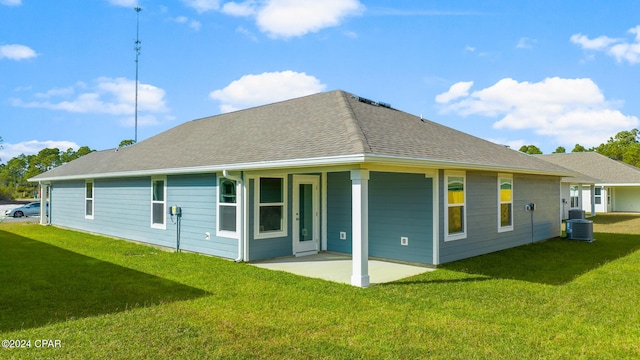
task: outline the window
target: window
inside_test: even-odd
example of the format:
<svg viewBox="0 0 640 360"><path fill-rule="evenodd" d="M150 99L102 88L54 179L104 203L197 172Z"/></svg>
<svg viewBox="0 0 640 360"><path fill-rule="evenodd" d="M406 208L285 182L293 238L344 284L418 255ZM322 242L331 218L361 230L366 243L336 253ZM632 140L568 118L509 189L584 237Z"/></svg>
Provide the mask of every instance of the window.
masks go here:
<svg viewBox="0 0 640 360"><path fill-rule="evenodd" d="M84 218L87 219L93 219L93 181L89 180L87 180L84 184Z"/></svg>
<svg viewBox="0 0 640 360"><path fill-rule="evenodd" d="M570 207L573 208L578 208L579 206L579 186L575 185L571 185L570 188Z"/></svg>
<svg viewBox="0 0 640 360"><path fill-rule="evenodd" d="M256 231L255 238L261 238L281 237L287 235L286 220L286 183L284 177L262 177L257 179L256 200L256 208L255 213L257 217L256 222Z"/></svg>
<svg viewBox="0 0 640 360"><path fill-rule="evenodd" d="M597 186L594 190L594 203L597 205L601 205L602 203L602 188L598 187Z"/></svg>
<svg viewBox="0 0 640 360"><path fill-rule="evenodd" d="M166 178L152 178L151 213L151 227L156 228L162 229L166 229L166 220L165 222L166 214Z"/></svg>
<svg viewBox="0 0 640 360"><path fill-rule="evenodd" d="M499 217L498 232L513 230L513 179L511 175L499 174L498 179L498 197Z"/></svg>
<svg viewBox="0 0 640 360"><path fill-rule="evenodd" d="M466 212L465 205L466 201L465 186L465 174L460 172L445 172L445 183L447 187L446 206L447 210L445 216L447 226L446 240L454 240L466 238Z"/></svg>
<svg viewBox="0 0 640 360"><path fill-rule="evenodd" d="M218 223L217 232L218 236L227 237L237 237L238 214L237 193L237 183L236 181L220 177L218 183Z"/></svg>

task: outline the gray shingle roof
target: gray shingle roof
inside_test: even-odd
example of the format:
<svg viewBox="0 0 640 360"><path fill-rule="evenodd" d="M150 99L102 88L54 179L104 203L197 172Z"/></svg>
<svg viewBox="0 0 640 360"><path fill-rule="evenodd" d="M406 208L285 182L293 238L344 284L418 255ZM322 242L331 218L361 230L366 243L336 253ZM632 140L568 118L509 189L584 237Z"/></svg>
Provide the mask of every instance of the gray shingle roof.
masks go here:
<svg viewBox="0 0 640 360"><path fill-rule="evenodd" d="M223 169L250 169L276 167L287 161L291 166L316 159L326 159L326 165L339 158L364 156L365 161L380 157L388 158L399 163L410 160L439 164L443 167L480 168L560 175L568 175L572 172L545 161L481 139L398 110L366 103L343 91L332 91L187 122L127 148L95 152L35 177L33 181L66 178L85 178L171 172L219 171Z"/></svg>
<svg viewBox="0 0 640 360"><path fill-rule="evenodd" d="M555 164L583 174L594 179L596 184L607 185L605 184L640 185L640 168L635 167L630 165L610 158L595 152L579 152L577 153L555 154L541 155L540 158Z"/></svg>

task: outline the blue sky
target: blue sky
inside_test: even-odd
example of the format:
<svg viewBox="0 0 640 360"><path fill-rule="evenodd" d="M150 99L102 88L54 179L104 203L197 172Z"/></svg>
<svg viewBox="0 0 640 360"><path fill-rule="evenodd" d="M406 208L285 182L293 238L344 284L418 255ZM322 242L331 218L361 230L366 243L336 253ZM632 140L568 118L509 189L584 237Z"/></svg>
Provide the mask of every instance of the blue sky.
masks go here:
<svg viewBox="0 0 640 360"><path fill-rule="evenodd" d="M640 1L460 1L256 0L243 1L207 0L111 0L72 1L0 0L0 135L4 140L0 158L4 162L20 153L33 154L46 147L73 148L85 145L99 150L117 147L121 140L134 138L135 59L136 17L135 6L140 6L140 30L138 140L143 140L186 121L309 94L339 89L370 99L389 103L396 108L513 148L532 143L548 153L563 145L569 152L577 142L586 147L596 146L621 131L639 127L640 107Z"/></svg>

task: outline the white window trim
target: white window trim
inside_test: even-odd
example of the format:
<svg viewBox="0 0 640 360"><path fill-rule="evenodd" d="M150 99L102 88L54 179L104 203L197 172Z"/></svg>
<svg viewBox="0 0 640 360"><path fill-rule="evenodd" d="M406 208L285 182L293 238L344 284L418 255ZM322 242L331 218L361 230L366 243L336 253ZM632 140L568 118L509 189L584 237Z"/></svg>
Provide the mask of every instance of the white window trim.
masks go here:
<svg viewBox="0 0 640 360"><path fill-rule="evenodd" d="M254 226L254 239L263 239L284 237L288 236L288 198L288 188L287 181L288 177L285 175L262 175L254 178L254 220L253 218ZM273 205L281 205L283 206L283 215L282 230L277 232L270 232L260 233L260 223L259 219L260 213L260 206L262 205L266 206ZM283 203L271 203L260 204L260 178L279 178L283 179Z"/></svg>
<svg viewBox="0 0 640 360"><path fill-rule="evenodd" d="M238 203L239 195L242 190L239 182L231 179L226 178L222 176L217 176L217 184L216 199L217 199L216 234L217 237L222 237L235 239L239 239L240 227L240 207ZM220 209L221 206L235 206L236 210L236 231L221 230L220 227L221 212ZM222 180L230 180L236 182L236 202L232 205L228 203L220 203L220 197L221 193L220 191L221 187L220 185Z"/></svg>
<svg viewBox="0 0 640 360"><path fill-rule="evenodd" d="M594 187L594 205L602 205L602 196L604 192L602 188L603 187ZM600 190L600 194L598 195L596 192L596 190ZM600 200L599 203L595 200Z"/></svg>
<svg viewBox="0 0 640 360"><path fill-rule="evenodd" d="M89 219L92 220L94 219L95 209L95 184L93 180L86 180L85 183L85 187L84 191L85 197L85 219ZM91 199L91 215L87 215L87 201ZM91 198L87 197L87 184L91 184L92 191L91 194Z"/></svg>
<svg viewBox="0 0 640 360"><path fill-rule="evenodd" d="M451 241L465 239L467 238L467 229L468 225L467 220L467 196L468 188L466 178L466 171L445 171L444 176L443 188L444 198L444 241ZM448 177L462 177L464 184L464 201L462 205L463 207L463 232L450 234L448 233L449 229L449 213L448 209L450 206L448 202ZM461 204L456 204L453 206L458 206Z"/></svg>
<svg viewBox="0 0 640 360"><path fill-rule="evenodd" d="M498 228L498 232L505 232L514 230L514 208L513 204L514 192L514 183L512 174L498 174L497 188L498 192L497 198L498 208L497 216ZM510 215L511 217L511 225L507 226L501 226L501 204L511 204L511 211ZM503 202L501 199L501 182L504 178L504 180L509 180L511 185L511 198L510 202Z"/></svg>
<svg viewBox="0 0 640 360"><path fill-rule="evenodd" d="M157 229L166 230L167 218L167 176L155 176L151 178L150 186L151 184L150 191L150 220L151 228ZM163 224L157 224L153 222L153 204L156 203L161 203L161 202L153 200L153 187L154 181L158 180L164 180L163 193L164 191L163 198L164 200L162 201L163 207Z"/></svg>

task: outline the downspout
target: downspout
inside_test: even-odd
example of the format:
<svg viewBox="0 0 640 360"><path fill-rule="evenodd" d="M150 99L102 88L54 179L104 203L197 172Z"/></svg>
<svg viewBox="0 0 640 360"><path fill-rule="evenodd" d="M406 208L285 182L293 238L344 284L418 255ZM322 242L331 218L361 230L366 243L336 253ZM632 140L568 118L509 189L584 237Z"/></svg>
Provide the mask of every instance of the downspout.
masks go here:
<svg viewBox="0 0 640 360"><path fill-rule="evenodd" d="M238 257L233 261L238 262L242 262L244 259L244 221L244 190L238 192L238 203L239 209L236 213L240 213L238 245ZM223 177L236 181L240 186L242 190L244 187L244 182L242 177L233 176L226 170L222 170Z"/></svg>

